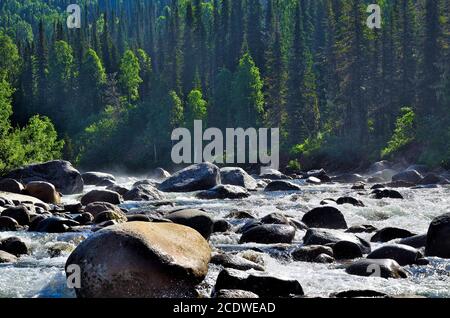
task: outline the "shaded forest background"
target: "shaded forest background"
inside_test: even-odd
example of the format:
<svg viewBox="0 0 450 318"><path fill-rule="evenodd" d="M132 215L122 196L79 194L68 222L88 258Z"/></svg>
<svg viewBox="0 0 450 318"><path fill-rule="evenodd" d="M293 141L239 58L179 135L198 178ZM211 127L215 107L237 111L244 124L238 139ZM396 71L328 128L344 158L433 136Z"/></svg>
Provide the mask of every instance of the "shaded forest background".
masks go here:
<svg viewBox="0 0 450 318"><path fill-rule="evenodd" d="M282 163L293 169L324 167L342 169L361 167L381 158L419 162L450 168L450 7L449 0L409 0L387 1L339 0L177 0L89 0L77 1L82 7L82 29L67 30L65 9L71 0L0 0L0 172L28 163L62 157L87 168L104 169L119 167L131 171L140 171L156 166L170 167L171 133L175 127L192 127L194 119L202 119L210 127L281 127ZM382 7L383 28L371 30L366 25L368 3L379 3Z"/></svg>

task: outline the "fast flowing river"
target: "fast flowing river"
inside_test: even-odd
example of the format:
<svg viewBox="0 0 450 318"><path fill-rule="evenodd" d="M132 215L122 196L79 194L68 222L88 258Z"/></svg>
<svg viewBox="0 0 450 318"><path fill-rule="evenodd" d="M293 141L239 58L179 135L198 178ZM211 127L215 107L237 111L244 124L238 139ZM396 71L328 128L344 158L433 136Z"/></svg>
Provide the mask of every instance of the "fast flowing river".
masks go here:
<svg viewBox="0 0 450 318"><path fill-rule="evenodd" d="M337 208L343 212L349 226L365 224L370 224L379 229L386 227L399 227L417 234L425 234L433 217L450 212L450 185L429 189L397 189L405 196L404 200L387 199L376 200L369 197L370 190L364 191L350 190L351 185L331 184L313 186L303 185L302 192L290 193L275 193L255 192L248 199L238 200L216 200L208 201L196 199L194 194L167 194L168 200L174 201L176 208L188 207L203 208L218 218L224 217L233 210L248 211L256 217L262 217L270 213L279 212L301 219L304 213L319 205L323 199L345 196L352 196L363 201L366 207L355 207L351 205L342 205ZM450 298L450 259L430 258L429 266L405 266L410 275L407 279L388 279L348 275L339 264L320 264L288 261L268 253L259 255L264 263L267 273L278 277L299 280L307 297L328 297L331 293L349 290L370 289L385 293L392 296L418 296ZM74 297L74 292L66 287L64 264L71 250L90 233L75 233L53 234L22 232L0 232L0 238L15 236L22 238L29 246L32 252L27 256L22 256L18 262L12 265L0 263L0 297ZM223 249L234 248L238 245L239 233L224 234L220 233L212 236L210 240L211 246ZM211 265L209 273L200 290L203 294L209 294L220 269L217 265ZM147 204L128 202L122 206L134 212L156 209ZM50 257L49 250L62 244L66 250L60 256ZM130 178L119 178L119 183L125 186L130 186L138 179ZM294 243L301 244L305 231L297 231ZM75 202L76 196L64 197L65 202ZM173 211L174 207L165 206L157 209L164 211ZM373 234L357 234L368 241ZM372 250L382 245L372 243ZM239 226L241 221L233 221L233 225ZM89 186L86 191L93 189Z"/></svg>

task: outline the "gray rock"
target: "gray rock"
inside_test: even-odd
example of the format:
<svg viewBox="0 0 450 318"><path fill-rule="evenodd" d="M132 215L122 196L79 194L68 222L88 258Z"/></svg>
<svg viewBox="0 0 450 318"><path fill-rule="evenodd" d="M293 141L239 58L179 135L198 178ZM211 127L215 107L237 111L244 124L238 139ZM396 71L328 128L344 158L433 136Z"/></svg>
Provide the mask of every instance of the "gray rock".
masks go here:
<svg viewBox="0 0 450 318"><path fill-rule="evenodd" d="M334 258L338 260L345 260L359 258L363 256L360 246L354 242L346 241L340 241L333 245L332 249L334 254Z"/></svg>
<svg viewBox="0 0 450 318"><path fill-rule="evenodd" d="M64 233L69 231L71 226L78 226L81 224L76 221L59 217L48 217L50 218L45 218L39 221L32 229L31 225L29 231L49 233Z"/></svg>
<svg viewBox="0 0 450 318"><path fill-rule="evenodd" d="M294 261L309 262L316 262L317 259L320 255L325 254L329 256L333 257L333 249L327 246L317 245L310 245L308 246L304 246L294 249L291 254Z"/></svg>
<svg viewBox="0 0 450 318"><path fill-rule="evenodd" d="M73 272L70 265L79 265L81 270L81 288L75 290L79 298L190 298L196 295L195 286L203 280L207 274L211 251L209 245L202 236L195 231L185 226L169 223L130 222L108 227L97 232L81 243L69 257L66 263L66 271L68 278Z"/></svg>
<svg viewBox="0 0 450 318"><path fill-rule="evenodd" d="M110 174L99 172L87 172L82 174L82 177L85 185L97 185L105 180L109 180L110 181L115 182L116 180L114 176Z"/></svg>
<svg viewBox="0 0 450 318"><path fill-rule="evenodd" d="M226 268L231 268L244 271L247 271L252 269L258 271L264 271L264 267L254 262L248 260L242 257L236 255L219 253L212 257L210 262L213 264L220 265Z"/></svg>
<svg viewBox="0 0 450 318"><path fill-rule="evenodd" d="M412 247L404 245L399 245L389 244L391 245L386 245L379 248L370 253L366 258L373 259L392 259L402 266L416 264L419 259L423 258L422 253L418 250Z"/></svg>
<svg viewBox="0 0 450 318"><path fill-rule="evenodd" d="M20 226L16 220L10 217L6 216L0 216L0 231L17 231L20 227Z"/></svg>
<svg viewBox="0 0 450 318"><path fill-rule="evenodd" d="M240 240L240 244L247 243L251 242L264 244L285 243L291 243L295 236L296 228L292 226L287 225L269 224L264 224L262 225L258 225L251 227L244 232L243 233Z"/></svg>
<svg viewBox="0 0 450 318"><path fill-rule="evenodd" d="M160 191L156 188L150 185L138 185L126 193L122 198L126 201L152 201L161 200L165 199L165 195Z"/></svg>
<svg viewBox="0 0 450 318"><path fill-rule="evenodd" d="M425 252L427 256L434 256L444 258L450 258L450 212L442 215L435 218L431 223L428 230L427 237L426 248L426 252Z"/></svg>
<svg viewBox="0 0 450 318"><path fill-rule="evenodd" d="M301 187L298 185L288 181L280 180L278 181L273 181L268 184L264 190L264 191L268 192L281 191L301 191Z"/></svg>
<svg viewBox="0 0 450 318"><path fill-rule="evenodd" d="M91 224L94 220L94 218L92 214L87 212L85 212L74 218L74 221L78 222L81 225Z"/></svg>
<svg viewBox="0 0 450 318"><path fill-rule="evenodd" d="M159 190L166 192L190 192L202 190L208 190L221 183L220 175L220 171L218 167L210 163L203 163L190 166L176 173L159 185Z"/></svg>
<svg viewBox="0 0 450 318"><path fill-rule="evenodd" d="M407 245L416 248L421 248L426 246L427 238L427 234L423 234L421 235L417 235L401 239L398 242L398 244Z"/></svg>
<svg viewBox="0 0 450 318"><path fill-rule="evenodd" d="M317 228L340 229L347 229L347 224L343 215L339 210L333 207L329 206L322 206L324 207L319 207L312 210L308 212L303 216L302 221L304 223L310 228Z"/></svg>
<svg viewBox="0 0 450 318"><path fill-rule="evenodd" d="M346 270L347 273L353 275L370 277L369 276L375 277L390 278L407 278L407 272L395 261L391 259L362 259L356 261L347 267Z"/></svg>
<svg viewBox="0 0 450 318"><path fill-rule="evenodd" d="M303 239L305 245L320 245L335 244L341 241L348 241L357 244L360 248L363 254L368 254L371 250L370 243L360 238L355 235L348 233L343 233L339 231L335 230L325 229L309 229L305 235Z"/></svg>
<svg viewBox="0 0 450 318"><path fill-rule="evenodd" d="M24 187L21 183L16 180L8 178L4 179L1 179L0 182L0 191L9 192L14 193L21 194L24 188Z"/></svg>
<svg viewBox="0 0 450 318"><path fill-rule="evenodd" d="M339 205L350 204L354 206L360 207L364 207L365 206L363 202L352 197L341 197L337 199L336 202Z"/></svg>
<svg viewBox="0 0 450 318"><path fill-rule="evenodd" d="M393 182L400 181L411 183L415 185L420 183L421 182L423 178L421 174L415 170L406 170L404 171L399 173L393 176L392 179Z"/></svg>
<svg viewBox="0 0 450 318"><path fill-rule="evenodd" d="M402 195L397 191L388 189L376 189L371 193L373 194L375 199L391 198L392 199L404 199Z"/></svg>
<svg viewBox="0 0 450 318"><path fill-rule="evenodd" d="M187 209L175 211L167 215L166 218L174 223L184 225L192 228L198 231L201 235L207 239L209 238L213 231L214 220L209 214L203 211L195 209Z"/></svg>
<svg viewBox="0 0 450 318"><path fill-rule="evenodd" d="M5 176L5 178L11 178L20 181L25 184L34 181L41 181L48 182L54 185L57 191L67 195L82 193L84 184L81 175L68 161L57 160L39 164L34 164L12 171Z"/></svg>
<svg viewBox="0 0 450 318"><path fill-rule="evenodd" d="M215 220L213 226L213 233L221 233L228 232L230 229L231 231L232 226L229 222L223 219L218 219L220 220Z"/></svg>
<svg viewBox="0 0 450 318"><path fill-rule="evenodd" d="M23 205L19 205L21 206L12 207L8 208L1 213L1 216L4 216L12 218L17 221L19 225L23 226L31 224L30 223L30 215L28 209Z"/></svg>
<svg viewBox="0 0 450 318"><path fill-rule="evenodd" d="M2 250L17 257L21 255L25 255L29 253L28 247L25 242L23 242L20 238L16 237L11 237L0 240L0 250Z"/></svg>
<svg viewBox="0 0 450 318"><path fill-rule="evenodd" d="M168 178L172 175L170 173L162 168L159 167L150 172L149 176L147 177L158 180L163 180Z"/></svg>
<svg viewBox="0 0 450 318"><path fill-rule="evenodd" d="M98 213L94 219L94 223L97 224L99 224L108 221L115 221L118 223L123 223L128 221L127 217L125 216L121 213L120 214L113 211L106 211L99 214Z"/></svg>
<svg viewBox="0 0 450 318"><path fill-rule="evenodd" d="M363 182L366 180L361 175L357 174L353 174L347 173L349 174L343 174L332 178L333 183L334 182L345 183L351 183L351 184L359 182Z"/></svg>
<svg viewBox="0 0 450 318"><path fill-rule="evenodd" d="M229 185L225 185L221 184L216 186L212 189L203 191L197 194L197 198L204 199L210 200L215 199L241 199L249 197L250 193L244 188L239 186Z"/></svg>
<svg viewBox="0 0 450 318"><path fill-rule="evenodd" d="M260 179L277 180L288 179L292 179L279 171L274 169L264 169L264 171L259 175Z"/></svg>
<svg viewBox="0 0 450 318"><path fill-rule="evenodd" d="M447 184L445 183L449 181L447 179L434 173L429 173L424 176L424 177L419 183L419 185L428 185L443 184Z"/></svg>
<svg viewBox="0 0 450 318"><path fill-rule="evenodd" d="M112 211L118 213L123 213L121 209L114 205L110 203L106 202L94 202L89 204L85 207L84 211L92 214L94 218L99 214L106 211Z"/></svg>
<svg viewBox="0 0 450 318"><path fill-rule="evenodd" d="M235 167L226 167L220 169L221 180L223 184L233 185L242 187L250 191L253 191L257 189L257 181L241 168Z"/></svg>
<svg viewBox="0 0 450 318"><path fill-rule="evenodd" d="M377 231L371 239L371 242L388 242L394 239L401 238L405 238L410 237L415 235L415 234L403 229L392 227L388 227Z"/></svg>
<svg viewBox="0 0 450 318"><path fill-rule="evenodd" d="M214 296L215 298L224 299L256 299L260 297L256 294L248 291L233 289L224 289L217 291Z"/></svg>
<svg viewBox="0 0 450 318"><path fill-rule="evenodd" d="M15 256L11 254L4 251L0 250L0 264L9 263L14 263L18 261L18 258Z"/></svg>

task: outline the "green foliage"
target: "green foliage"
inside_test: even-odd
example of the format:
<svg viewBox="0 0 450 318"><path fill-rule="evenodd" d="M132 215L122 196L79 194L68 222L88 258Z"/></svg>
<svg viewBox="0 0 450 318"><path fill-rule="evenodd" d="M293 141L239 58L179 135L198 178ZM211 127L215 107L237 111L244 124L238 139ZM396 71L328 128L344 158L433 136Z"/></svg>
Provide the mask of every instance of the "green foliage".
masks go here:
<svg viewBox="0 0 450 318"><path fill-rule="evenodd" d="M294 160L290 160L288 163L287 168L292 171L297 171L301 170L301 165L299 161L300 160L295 159Z"/></svg>
<svg viewBox="0 0 450 318"><path fill-rule="evenodd" d="M207 102L203 98L202 92L199 90L192 90L189 94L187 98L186 109L186 125L189 127L193 126L195 120L205 120L207 115Z"/></svg>
<svg viewBox="0 0 450 318"><path fill-rule="evenodd" d="M143 81L140 75L141 67L139 63L139 60L131 50L127 50L124 54L120 64L119 83L120 83L125 94L129 99L131 101L136 101L139 97L139 86ZM143 64L144 68L148 68L148 58L140 54Z"/></svg>
<svg viewBox="0 0 450 318"><path fill-rule="evenodd" d="M382 150L382 157L387 158L395 154L403 149L414 141L416 137L416 116L413 110L409 107L401 108L401 114L397 121L395 130L393 135L386 148Z"/></svg>
<svg viewBox="0 0 450 318"><path fill-rule="evenodd" d="M4 80L11 81L17 76L20 68L20 58L19 53L17 47L9 36L5 35L0 31L0 80Z"/></svg>

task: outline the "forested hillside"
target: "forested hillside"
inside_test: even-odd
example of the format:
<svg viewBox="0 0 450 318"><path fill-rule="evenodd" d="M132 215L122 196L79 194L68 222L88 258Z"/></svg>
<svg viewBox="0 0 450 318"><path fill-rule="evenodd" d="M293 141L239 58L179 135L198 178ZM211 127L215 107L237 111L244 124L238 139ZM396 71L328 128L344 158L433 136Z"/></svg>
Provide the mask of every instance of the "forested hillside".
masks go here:
<svg viewBox="0 0 450 318"><path fill-rule="evenodd" d="M192 127L194 119L202 119L209 127L281 127L282 163L293 168L311 168L322 166L338 169L355 168L381 158L400 159L450 167L450 0L399 0L395 1L331 0L122 0L83 0L81 29L67 29L65 9L72 0L0 0L0 170L7 170L25 163L62 157L86 167L105 168L120 167L136 171L159 165L170 168L171 132L175 127ZM375 2L382 6L382 28L370 30L366 25L367 5Z"/></svg>

